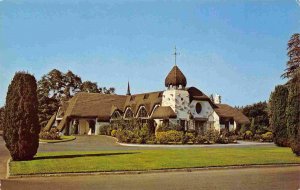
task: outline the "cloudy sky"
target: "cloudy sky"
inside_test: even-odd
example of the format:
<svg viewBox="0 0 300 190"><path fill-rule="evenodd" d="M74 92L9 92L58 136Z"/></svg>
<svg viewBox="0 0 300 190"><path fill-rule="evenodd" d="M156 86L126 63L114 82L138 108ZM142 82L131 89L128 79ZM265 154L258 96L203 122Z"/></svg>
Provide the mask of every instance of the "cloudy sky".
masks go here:
<svg viewBox="0 0 300 190"><path fill-rule="evenodd" d="M97 82L100 86L115 87L118 94L126 94L127 80L131 81L132 93L148 92L164 89L164 79L174 64L173 50L175 45L180 53L178 57L178 65L185 75L189 86L195 86L207 94L216 93L221 94L223 102L233 105L245 105L260 101L268 100L270 92L274 89L275 85L285 83L280 77L284 69L287 60L286 51L286 44L292 34L300 31L300 7L295 0L287 0L245 1L239 0L159 1L139 1L135 0L123 1L57 0L1 0L0 8L0 106L4 105L7 88L13 76L16 71L27 71L35 75L38 81L44 74L55 68L65 72L69 69L84 79Z"/></svg>

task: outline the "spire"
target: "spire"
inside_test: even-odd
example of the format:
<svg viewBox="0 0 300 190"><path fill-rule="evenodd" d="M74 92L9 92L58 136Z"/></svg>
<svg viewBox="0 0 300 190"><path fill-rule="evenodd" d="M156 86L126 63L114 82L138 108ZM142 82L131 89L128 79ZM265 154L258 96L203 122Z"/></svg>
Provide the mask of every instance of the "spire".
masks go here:
<svg viewBox="0 0 300 190"><path fill-rule="evenodd" d="M125 95L131 95L130 90L130 85L128 80L127 94Z"/></svg>

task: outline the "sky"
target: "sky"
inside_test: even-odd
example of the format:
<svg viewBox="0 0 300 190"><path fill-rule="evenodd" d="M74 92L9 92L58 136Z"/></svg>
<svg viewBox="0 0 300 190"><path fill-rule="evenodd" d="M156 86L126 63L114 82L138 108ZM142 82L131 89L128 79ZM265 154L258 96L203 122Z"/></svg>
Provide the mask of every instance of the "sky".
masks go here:
<svg viewBox="0 0 300 190"><path fill-rule="evenodd" d="M210 0L162 1L146 0L142 1L134 0L111 1L71 0L0 0L0 106L4 105L8 86L16 71L27 71L35 76L37 80L54 68L64 72L70 70L85 80L97 82L99 86L116 87L116 94L126 94L127 81L131 82L131 93L141 93L161 90L165 89L164 82L165 78L174 65L174 49L175 45L180 54L177 58L177 64L187 78L187 85L196 87L208 95L215 93L222 95L222 102L235 106L242 106L269 99L270 93L276 85L286 83L280 76L284 70L287 59L287 42L292 34L300 32L300 5L294 0Z"/></svg>

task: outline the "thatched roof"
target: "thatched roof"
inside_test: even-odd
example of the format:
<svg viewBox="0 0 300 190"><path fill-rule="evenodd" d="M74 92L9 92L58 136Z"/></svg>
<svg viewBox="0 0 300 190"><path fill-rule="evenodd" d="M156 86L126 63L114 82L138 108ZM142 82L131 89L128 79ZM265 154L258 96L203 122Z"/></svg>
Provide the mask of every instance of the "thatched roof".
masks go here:
<svg viewBox="0 0 300 190"><path fill-rule="evenodd" d="M176 118L177 116L176 114L170 106L160 106L156 108L153 113L151 117L153 119L165 119Z"/></svg>
<svg viewBox="0 0 300 190"><path fill-rule="evenodd" d="M165 86L167 87L171 85L176 86L182 85L184 88L187 84L186 78L179 68L175 65L169 73L165 79Z"/></svg>
<svg viewBox="0 0 300 190"><path fill-rule="evenodd" d="M153 92L140 94L130 95L132 96L127 96L123 110L125 111L126 108L129 107L131 108L134 114L135 116L141 106L144 106L148 114L149 115L150 115L154 107L158 104L160 105L162 101L162 91L157 91L159 92Z"/></svg>
<svg viewBox="0 0 300 190"><path fill-rule="evenodd" d="M217 108L215 108L216 113L221 117L228 118L232 118L239 124L249 124L250 122L248 118L243 113L236 109L226 104L216 104Z"/></svg>
<svg viewBox="0 0 300 190"><path fill-rule="evenodd" d="M97 93L93 93L79 92L81 93L77 93L74 97L69 100L69 103L67 108L64 112L64 116L58 127L58 129L62 130L68 119L74 117L74 118L78 117L85 118L96 118L101 121L109 121L111 114L112 106L114 105L117 107L123 107L124 104L126 99L126 96L121 95L101 94Z"/></svg>
<svg viewBox="0 0 300 190"><path fill-rule="evenodd" d="M188 93L189 91L190 103L193 100L199 100L208 101L213 108L216 108L216 106L208 96L206 95L201 91L195 87L190 87L188 88L187 89Z"/></svg>
<svg viewBox="0 0 300 190"><path fill-rule="evenodd" d="M50 119L47 123L43 130L45 131L49 131L50 130L52 126L55 121L56 117L56 111L51 117Z"/></svg>

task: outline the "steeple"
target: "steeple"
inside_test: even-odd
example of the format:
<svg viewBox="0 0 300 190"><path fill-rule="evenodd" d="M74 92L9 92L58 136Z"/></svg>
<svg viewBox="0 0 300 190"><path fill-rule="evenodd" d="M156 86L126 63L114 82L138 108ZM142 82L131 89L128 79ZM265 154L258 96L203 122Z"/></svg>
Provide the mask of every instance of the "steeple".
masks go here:
<svg viewBox="0 0 300 190"><path fill-rule="evenodd" d="M130 85L128 80L127 94L125 95L131 95L130 90Z"/></svg>

